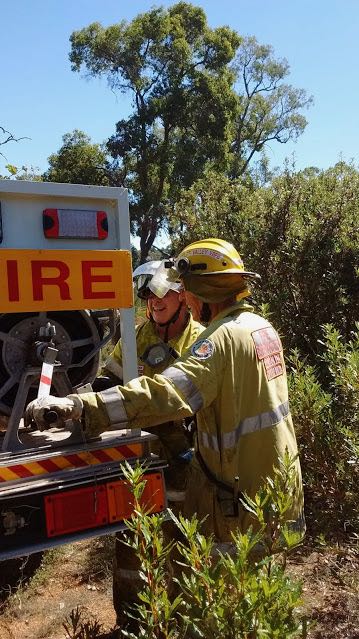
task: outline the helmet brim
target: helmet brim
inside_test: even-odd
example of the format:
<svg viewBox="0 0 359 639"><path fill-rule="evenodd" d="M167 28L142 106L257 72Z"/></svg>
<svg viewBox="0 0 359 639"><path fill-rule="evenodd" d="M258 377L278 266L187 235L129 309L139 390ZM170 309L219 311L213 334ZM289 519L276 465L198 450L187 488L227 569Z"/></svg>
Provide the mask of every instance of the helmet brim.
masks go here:
<svg viewBox="0 0 359 639"><path fill-rule="evenodd" d="M254 272L240 271L237 269L228 269L224 271L214 271L206 273L206 272L199 274L201 276L208 277L216 275L226 276L227 275L231 275L231 274L243 277L246 277L250 279L260 280L262 278L259 274Z"/></svg>

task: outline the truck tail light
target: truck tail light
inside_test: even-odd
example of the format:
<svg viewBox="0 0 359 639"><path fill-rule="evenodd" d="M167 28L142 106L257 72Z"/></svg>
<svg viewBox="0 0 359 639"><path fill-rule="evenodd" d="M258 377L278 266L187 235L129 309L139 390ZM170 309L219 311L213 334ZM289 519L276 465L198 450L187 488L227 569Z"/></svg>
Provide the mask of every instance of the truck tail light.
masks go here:
<svg viewBox="0 0 359 639"><path fill-rule="evenodd" d="M133 511L133 496L129 489L127 483L123 480L112 482L107 484L109 511L109 523L129 518ZM141 500L142 505L151 513L155 513L164 510L166 504L163 477L162 474L157 472L149 474L145 476L146 484Z"/></svg>
<svg viewBox="0 0 359 639"><path fill-rule="evenodd" d="M108 221L106 211L66 209L45 209L43 212L43 229L45 237L49 239L57 239L61 238L68 239L106 239L108 235Z"/></svg>
<svg viewBox="0 0 359 639"><path fill-rule="evenodd" d="M52 537L107 525L129 518L133 511L133 496L125 479L107 483L63 492L45 496L45 512L47 536ZM155 513L163 511L166 505L164 482L162 473L154 472L145 475L146 485L142 495L141 502L149 513Z"/></svg>
<svg viewBox="0 0 359 639"><path fill-rule="evenodd" d="M108 523L108 510L106 488L104 485L96 486L73 490L45 497L45 509L47 533L50 538L55 536L78 531L90 528L94 528Z"/></svg>

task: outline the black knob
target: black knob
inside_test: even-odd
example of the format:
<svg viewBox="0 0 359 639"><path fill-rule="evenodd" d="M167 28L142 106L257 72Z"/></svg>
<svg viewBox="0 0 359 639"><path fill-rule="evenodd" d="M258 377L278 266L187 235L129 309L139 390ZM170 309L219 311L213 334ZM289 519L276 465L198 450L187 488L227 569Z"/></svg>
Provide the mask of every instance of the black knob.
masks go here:
<svg viewBox="0 0 359 639"><path fill-rule="evenodd" d="M58 415L56 411L55 410L47 409L46 410L44 413L44 420L49 424L54 423L58 421Z"/></svg>

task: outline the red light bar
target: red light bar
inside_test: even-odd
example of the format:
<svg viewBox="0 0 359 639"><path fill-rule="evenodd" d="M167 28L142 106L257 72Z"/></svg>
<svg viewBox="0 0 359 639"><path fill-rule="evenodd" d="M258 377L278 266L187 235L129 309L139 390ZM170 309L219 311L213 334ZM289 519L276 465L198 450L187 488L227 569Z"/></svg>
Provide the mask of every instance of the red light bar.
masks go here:
<svg viewBox="0 0 359 639"><path fill-rule="evenodd" d="M102 486L88 487L65 492L45 497L45 510L47 533L48 537L52 537L63 534L82 530L108 524L108 513L106 487Z"/></svg>
<svg viewBox="0 0 359 639"><path fill-rule="evenodd" d="M119 481L106 483L108 493L109 513L109 517L110 523L129 518L133 512L133 496L129 489L127 482L124 479ZM163 474L158 472L145 475L146 484L140 501L143 506L151 513L161 512L165 508L166 504Z"/></svg>
<svg viewBox="0 0 359 639"><path fill-rule="evenodd" d="M66 209L45 209L43 212L43 228L45 237L49 239L57 239L61 238L74 239L106 239L108 235L108 221L106 211Z"/></svg>

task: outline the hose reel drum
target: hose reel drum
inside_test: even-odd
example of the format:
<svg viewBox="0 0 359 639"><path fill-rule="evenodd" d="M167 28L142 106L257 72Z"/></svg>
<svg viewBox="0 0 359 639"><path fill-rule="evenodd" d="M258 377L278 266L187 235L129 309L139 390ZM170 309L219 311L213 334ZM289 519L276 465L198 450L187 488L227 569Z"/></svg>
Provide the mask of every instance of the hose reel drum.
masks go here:
<svg viewBox="0 0 359 639"><path fill-rule="evenodd" d="M100 350L114 332L115 312L110 310L102 311L78 310L80 311L52 311L37 313L5 313L0 315L0 413L10 415L17 397L21 375L28 366L41 367L43 346L48 340L58 351L52 383L51 394L62 396L72 392L77 387L93 381L98 371L100 360ZM29 389L26 403L36 397L39 382L38 378Z"/></svg>

